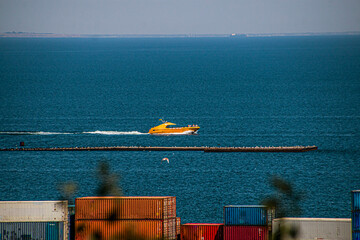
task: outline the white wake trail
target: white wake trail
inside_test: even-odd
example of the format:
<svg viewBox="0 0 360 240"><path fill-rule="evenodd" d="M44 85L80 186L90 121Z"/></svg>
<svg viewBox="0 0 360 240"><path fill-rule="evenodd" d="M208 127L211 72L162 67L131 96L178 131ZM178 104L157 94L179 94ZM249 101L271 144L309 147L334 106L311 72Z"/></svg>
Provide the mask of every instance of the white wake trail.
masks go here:
<svg viewBox="0 0 360 240"><path fill-rule="evenodd" d="M37 131L31 132L33 131L7 131L3 132L0 132L0 135L60 135L69 134L73 134L75 133L59 132L53 132Z"/></svg>
<svg viewBox="0 0 360 240"><path fill-rule="evenodd" d="M146 135L149 133L143 133L136 131L129 131L125 132L121 131L102 131L96 130L98 131L84 132L82 133L87 134L91 134L108 135Z"/></svg>

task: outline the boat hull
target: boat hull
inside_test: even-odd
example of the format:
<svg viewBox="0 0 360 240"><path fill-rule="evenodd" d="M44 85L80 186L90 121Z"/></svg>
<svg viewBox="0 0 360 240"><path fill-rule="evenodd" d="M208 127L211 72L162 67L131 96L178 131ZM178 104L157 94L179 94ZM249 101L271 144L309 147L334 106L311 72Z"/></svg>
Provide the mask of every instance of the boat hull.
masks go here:
<svg viewBox="0 0 360 240"><path fill-rule="evenodd" d="M157 129L153 128L149 130L150 135L151 134L158 135L187 135L196 134L199 129L199 127L183 127L179 128L171 128Z"/></svg>

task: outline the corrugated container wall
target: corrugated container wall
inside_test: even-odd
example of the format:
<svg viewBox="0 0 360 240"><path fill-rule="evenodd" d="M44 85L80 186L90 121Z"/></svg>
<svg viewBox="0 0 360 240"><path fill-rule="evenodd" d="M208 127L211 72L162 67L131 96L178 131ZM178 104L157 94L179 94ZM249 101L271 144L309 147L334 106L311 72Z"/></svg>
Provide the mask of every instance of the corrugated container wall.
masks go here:
<svg viewBox="0 0 360 240"><path fill-rule="evenodd" d="M181 240L223 240L223 224L217 224L197 223L187 223L189 224L185 224L181 225Z"/></svg>
<svg viewBox="0 0 360 240"><path fill-rule="evenodd" d="M0 201L0 239L41 239L60 240L64 240L68 238L67 229L68 231L68 216L67 201Z"/></svg>
<svg viewBox="0 0 360 240"><path fill-rule="evenodd" d="M0 239L35 239L58 240L68 239L67 238L64 232L65 222L0 222Z"/></svg>
<svg viewBox="0 0 360 240"><path fill-rule="evenodd" d="M68 201L0 201L0 222L41 222L45 221L52 222L52 221L57 222L68 222Z"/></svg>
<svg viewBox="0 0 360 240"><path fill-rule="evenodd" d="M360 211L360 190L354 190L351 192L352 198L352 211Z"/></svg>
<svg viewBox="0 0 360 240"><path fill-rule="evenodd" d="M257 206L235 205L231 205L229 206L225 206L224 209L224 221L225 225L237 225L248 226L252 225L263 226L267 225L267 211L266 207L261 205Z"/></svg>
<svg viewBox="0 0 360 240"><path fill-rule="evenodd" d="M91 220L100 219L104 220L109 219L158 219L176 218L176 197L85 197L83 198L76 198L75 203L76 209L75 220L86 219Z"/></svg>
<svg viewBox="0 0 360 240"><path fill-rule="evenodd" d="M224 226L224 236L223 240L267 240L268 238L268 230L267 226Z"/></svg>
<svg viewBox="0 0 360 240"><path fill-rule="evenodd" d="M352 239L355 240L360 240L360 190L353 190L351 193L351 200L352 204L351 208L352 212L351 217L352 215Z"/></svg>
<svg viewBox="0 0 360 240"><path fill-rule="evenodd" d="M180 217L176 217L176 235L180 235L181 229L181 218Z"/></svg>
<svg viewBox="0 0 360 240"><path fill-rule="evenodd" d="M360 231L354 231L352 235L352 240L360 240Z"/></svg>
<svg viewBox="0 0 360 240"><path fill-rule="evenodd" d="M272 220L275 219L276 213L275 208L268 208L267 211L267 224L269 228L269 230L270 232L272 228L271 224L272 226Z"/></svg>
<svg viewBox="0 0 360 240"><path fill-rule="evenodd" d="M360 240L360 190L353 190L351 193L351 198L352 206L351 204L352 216L352 239L355 240Z"/></svg>
<svg viewBox="0 0 360 240"><path fill-rule="evenodd" d="M290 227L294 227L298 230L298 234L295 239L301 240L316 239L339 240L351 240L351 219L321 218L282 218L273 220L272 233L274 234L278 231L280 227L284 227L288 228ZM284 236L283 240L294 239L289 236Z"/></svg>
<svg viewBox="0 0 360 240"><path fill-rule="evenodd" d="M355 231L360 231L360 211L356 211L352 212L352 230Z"/></svg>
<svg viewBox="0 0 360 240"><path fill-rule="evenodd" d="M100 220L76 220L75 223L76 234L75 237L76 240L87 240L92 238L96 236L98 240L99 239L131 239L144 238L149 240L153 239L157 239L172 240L176 239L176 218L161 220L118 220L114 221Z"/></svg>

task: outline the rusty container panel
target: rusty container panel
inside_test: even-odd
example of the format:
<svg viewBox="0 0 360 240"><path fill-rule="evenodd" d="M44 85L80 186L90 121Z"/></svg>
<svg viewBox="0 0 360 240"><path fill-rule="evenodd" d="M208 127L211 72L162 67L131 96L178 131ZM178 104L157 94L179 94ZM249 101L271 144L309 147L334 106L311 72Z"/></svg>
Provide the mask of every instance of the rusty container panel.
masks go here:
<svg viewBox="0 0 360 240"><path fill-rule="evenodd" d="M45 221L54 222L68 222L68 201L0 201L0 222L41 222Z"/></svg>
<svg viewBox="0 0 360 240"><path fill-rule="evenodd" d="M112 219L159 219L176 218L176 197L85 197L75 199L76 212L75 217L76 220L84 219L93 220L97 219L101 220Z"/></svg>
<svg viewBox="0 0 360 240"><path fill-rule="evenodd" d="M223 240L223 224L212 223L187 223L189 224L185 224L181 225L181 240Z"/></svg>
<svg viewBox="0 0 360 240"><path fill-rule="evenodd" d="M180 217L176 217L176 235L180 235L181 229L181 218Z"/></svg>
<svg viewBox="0 0 360 240"><path fill-rule="evenodd" d="M268 230L267 226L224 226L224 240L267 240L268 238Z"/></svg>
<svg viewBox="0 0 360 240"><path fill-rule="evenodd" d="M118 220L114 221L100 220L75 220L75 240L101 239L131 239L144 238L150 240L160 239L173 240L176 238L175 233L175 224L176 220L174 217L173 219L159 220Z"/></svg>
<svg viewBox="0 0 360 240"><path fill-rule="evenodd" d="M177 232L176 229L176 223L177 219L175 218L171 218L163 220L166 222L168 226L168 230L166 230L166 232L168 235L168 239L176 239Z"/></svg>

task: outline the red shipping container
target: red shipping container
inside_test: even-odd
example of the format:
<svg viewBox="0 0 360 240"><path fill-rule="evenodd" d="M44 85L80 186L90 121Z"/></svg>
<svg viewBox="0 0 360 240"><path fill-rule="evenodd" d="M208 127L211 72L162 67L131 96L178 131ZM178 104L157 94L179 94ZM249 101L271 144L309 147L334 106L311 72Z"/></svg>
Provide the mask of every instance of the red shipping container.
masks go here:
<svg viewBox="0 0 360 240"><path fill-rule="evenodd" d="M223 238L223 224L209 223L187 223L189 224L185 224L181 225L181 240L222 240Z"/></svg>
<svg viewBox="0 0 360 240"><path fill-rule="evenodd" d="M176 197L84 197L75 199L75 219L78 220L105 220L109 219L113 220L128 219L159 219L176 218Z"/></svg>
<svg viewBox="0 0 360 240"><path fill-rule="evenodd" d="M176 218L161 220L118 220L114 221L100 220L75 220L75 240L107 239L135 239L140 238L150 240L156 240L161 239L168 240L172 240L176 239Z"/></svg>
<svg viewBox="0 0 360 240"><path fill-rule="evenodd" d="M268 227L266 226L224 226L224 240L268 240Z"/></svg>

